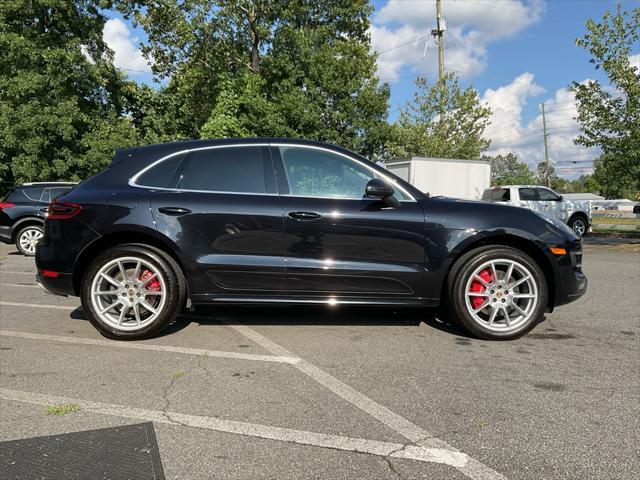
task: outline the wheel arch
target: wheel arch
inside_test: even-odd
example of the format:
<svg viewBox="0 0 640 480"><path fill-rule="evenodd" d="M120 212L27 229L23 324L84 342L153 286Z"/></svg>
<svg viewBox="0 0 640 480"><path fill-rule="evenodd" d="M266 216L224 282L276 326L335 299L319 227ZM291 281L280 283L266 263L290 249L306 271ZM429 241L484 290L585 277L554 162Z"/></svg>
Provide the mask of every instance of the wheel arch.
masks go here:
<svg viewBox="0 0 640 480"><path fill-rule="evenodd" d="M13 225L12 230L11 242L15 242L17 234L24 228L30 226L37 226L44 227L44 220L38 217L33 217L29 216L19 220Z"/></svg>
<svg viewBox="0 0 640 480"><path fill-rule="evenodd" d="M447 288L449 277L459 260L463 255L470 251L481 247L494 245L497 246L505 246L517 249L527 254L539 265L543 272L547 283L548 296L547 303L547 309L552 310L555 304L556 292L556 274L551 262L540 246L533 241L527 238L512 234L502 234L482 235L478 234L464 242L453 251L442 286L441 298L445 298L447 294Z"/></svg>
<svg viewBox="0 0 640 480"><path fill-rule="evenodd" d="M179 252L167 241L154 233L135 231L118 231L102 236L90 244L81 252L76 261L73 273L73 287L77 296L80 291L80 285L83 277L92 260L101 252L107 249L118 245L127 244L137 244L146 245L157 248L173 258L184 274L184 265L180 257Z"/></svg>

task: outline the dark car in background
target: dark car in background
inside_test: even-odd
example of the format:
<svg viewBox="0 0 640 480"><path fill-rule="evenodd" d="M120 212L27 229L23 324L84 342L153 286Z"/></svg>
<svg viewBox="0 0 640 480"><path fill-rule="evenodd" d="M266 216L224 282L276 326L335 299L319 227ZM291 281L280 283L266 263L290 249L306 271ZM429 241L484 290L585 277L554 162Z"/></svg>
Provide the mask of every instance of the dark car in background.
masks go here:
<svg viewBox="0 0 640 480"><path fill-rule="evenodd" d="M582 296L588 283L581 269L582 242L565 224L524 209L497 204L430 197L361 156L335 146L310 141L265 138L191 141L148 146L118 151L110 167L82 183L49 206L43 239L36 251L37 280L48 292L80 296L86 316L103 335L121 340L152 337L174 320L190 301L191 306L218 304L326 305L332 308L342 305L409 307L446 307L452 319L477 336L489 339L513 339L533 328L545 312Z"/></svg>
<svg viewBox="0 0 640 480"><path fill-rule="evenodd" d="M48 204L52 200L69 192L77 184L74 182L34 182L12 187L0 203L0 241L9 244L14 243L19 252L24 255L33 256L37 244L43 236L44 218Z"/></svg>

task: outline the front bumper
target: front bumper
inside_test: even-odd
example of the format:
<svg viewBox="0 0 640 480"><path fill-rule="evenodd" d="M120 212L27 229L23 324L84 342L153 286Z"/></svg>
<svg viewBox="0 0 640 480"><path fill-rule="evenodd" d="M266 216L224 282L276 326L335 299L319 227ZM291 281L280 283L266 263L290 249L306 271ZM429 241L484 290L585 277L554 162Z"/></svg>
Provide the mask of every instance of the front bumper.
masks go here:
<svg viewBox="0 0 640 480"><path fill-rule="evenodd" d="M588 286L588 281L582 270L582 247L581 243L569 243L565 245L567 253L556 259L557 265L556 284L554 305L558 306L573 302L585 294Z"/></svg>

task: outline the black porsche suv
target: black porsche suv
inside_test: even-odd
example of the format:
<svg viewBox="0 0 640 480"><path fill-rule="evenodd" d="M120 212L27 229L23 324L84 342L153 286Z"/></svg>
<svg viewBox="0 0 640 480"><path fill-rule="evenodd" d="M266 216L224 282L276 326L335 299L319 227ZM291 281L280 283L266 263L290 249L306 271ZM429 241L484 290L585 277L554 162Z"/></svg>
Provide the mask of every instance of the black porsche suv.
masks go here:
<svg viewBox="0 0 640 480"><path fill-rule="evenodd" d="M51 293L80 296L85 314L104 336L119 339L138 339L153 336L174 320L189 299L192 304L300 304L447 307L451 318L477 336L489 339L508 339L520 336L535 326L545 312L582 296L588 283L581 269L581 240L566 226L522 208L428 196L366 159L339 147L310 141L266 138L194 141L147 146L117 152L111 166L49 205L44 238L36 250L37 281Z"/></svg>
<svg viewBox="0 0 640 480"><path fill-rule="evenodd" d="M0 203L0 241L9 244L14 243L19 252L24 255L31 256L35 255L35 247L43 236L44 218L48 204L52 200L68 192L75 186L76 182L34 182L12 187Z"/></svg>

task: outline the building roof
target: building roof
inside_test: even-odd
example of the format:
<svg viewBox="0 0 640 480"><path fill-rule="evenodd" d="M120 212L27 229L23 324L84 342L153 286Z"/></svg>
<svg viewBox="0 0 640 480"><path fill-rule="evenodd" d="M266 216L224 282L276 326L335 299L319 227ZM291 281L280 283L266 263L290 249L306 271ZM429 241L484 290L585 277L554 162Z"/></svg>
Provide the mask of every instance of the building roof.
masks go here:
<svg viewBox="0 0 640 480"><path fill-rule="evenodd" d="M591 193L565 193L567 194L563 194L563 197L570 200L604 200L605 198L601 196Z"/></svg>

